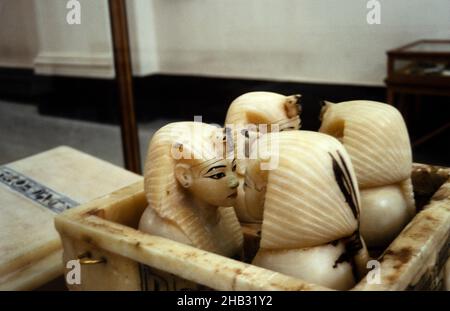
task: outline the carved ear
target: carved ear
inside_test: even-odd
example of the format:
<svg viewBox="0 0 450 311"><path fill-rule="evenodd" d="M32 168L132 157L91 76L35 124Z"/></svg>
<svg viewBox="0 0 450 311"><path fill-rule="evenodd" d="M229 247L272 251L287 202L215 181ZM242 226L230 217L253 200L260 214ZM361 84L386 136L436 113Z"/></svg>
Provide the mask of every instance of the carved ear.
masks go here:
<svg viewBox="0 0 450 311"><path fill-rule="evenodd" d="M193 180L192 172L190 166L187 164L183 163L179 163L175 165L175 176L177 180L184 188L188 188L192 186Z"/></svg>
<svg viewBox="0 0 450 311"><path fill-rule="evenodd" d="M319 119L321 122L323 119L323 117L326 112L331 106L335 104L336 103L333 103L329 101L324 100L324 101L321 102L322 107L320 112Z"/></svg>
<svg viewBox="0 0 450 311"><path fill-rule="evenodd" d="M285 111L289 119L299 115L301 111L300 101L301 95L297 94L298 95L292 95L287 97L285 102L284 105Z"/></svg>

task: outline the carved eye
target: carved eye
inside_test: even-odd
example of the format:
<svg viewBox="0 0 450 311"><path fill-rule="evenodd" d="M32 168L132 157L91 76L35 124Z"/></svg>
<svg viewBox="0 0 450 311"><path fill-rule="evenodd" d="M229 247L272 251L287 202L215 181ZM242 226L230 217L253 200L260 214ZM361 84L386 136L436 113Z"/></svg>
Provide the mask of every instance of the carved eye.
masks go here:
<svg viewBox="0 0 450 311"><path fill-rule="evenodd" d="M215 174L207 177L214 179L216 179L217 180L222 178L226 176L226 174L222 172Z"/></svg>

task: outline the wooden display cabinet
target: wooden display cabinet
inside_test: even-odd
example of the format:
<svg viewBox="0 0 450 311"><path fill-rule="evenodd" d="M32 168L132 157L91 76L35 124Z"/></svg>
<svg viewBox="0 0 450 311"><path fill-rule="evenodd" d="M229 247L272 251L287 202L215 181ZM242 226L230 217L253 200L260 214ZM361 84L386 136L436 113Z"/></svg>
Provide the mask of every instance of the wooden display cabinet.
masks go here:
<svg viewBox="0 0 450 311"><path fill-rule="evenodd" d="M388 76L386 80L388 91L388 103L395 105L395 93L401 93L450 96L450 40L420 40L402 47L391 50L387 52L388 58Z"/></svg>
<svg viewBox="0 0 450 311"><path fill-rule="evenodd" d="M421 96L445 96L450 97L450 40L420 40L399 48L394 49L387 52L388 58L388 63L387 67L388 75L385 81L387 88L387 99L388 103L397 107L404 117L406 122L410 125L411 121L407 113L408 109L406 106L405 95L415 95L415 99L413 103L417 112L421 104ZM444 125L417 139L413 142L413 146L417 146L450 128L450 122L446 122Z"/></svg>

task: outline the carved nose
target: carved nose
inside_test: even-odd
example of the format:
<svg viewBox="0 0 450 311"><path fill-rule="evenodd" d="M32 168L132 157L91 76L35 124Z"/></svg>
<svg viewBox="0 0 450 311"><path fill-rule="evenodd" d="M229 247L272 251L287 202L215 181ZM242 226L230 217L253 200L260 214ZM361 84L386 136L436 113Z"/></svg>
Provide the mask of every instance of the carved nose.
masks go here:
<svg viewBox="0 0 450 311"><path fill-rule="evenodd" d="M229 185L230 188L233 189L237 188L239 186L239 182L237 178L238 177L232 176L231 176L228 181Z"/></svg>

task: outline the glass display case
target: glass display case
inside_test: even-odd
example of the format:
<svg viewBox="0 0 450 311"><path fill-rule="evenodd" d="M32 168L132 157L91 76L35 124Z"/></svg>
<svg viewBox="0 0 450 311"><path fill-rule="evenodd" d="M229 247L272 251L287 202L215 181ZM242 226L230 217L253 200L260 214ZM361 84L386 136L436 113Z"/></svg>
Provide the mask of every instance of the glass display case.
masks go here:
<svg viewBox="0 0 450 311"><path fill-rule="evenodd" d="M440 40L421 40L387 52L388 56L388 75L386 82L388 89L388 99L389 103L394 104L394 97L397 92L417 94L438 95L450 95L450 41Z"/></svg>

